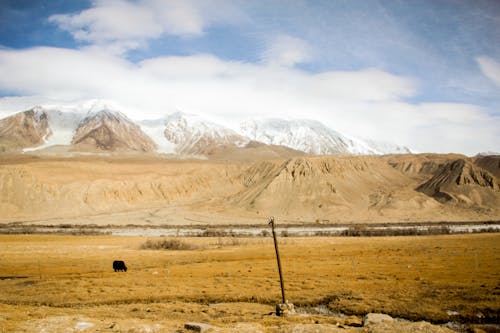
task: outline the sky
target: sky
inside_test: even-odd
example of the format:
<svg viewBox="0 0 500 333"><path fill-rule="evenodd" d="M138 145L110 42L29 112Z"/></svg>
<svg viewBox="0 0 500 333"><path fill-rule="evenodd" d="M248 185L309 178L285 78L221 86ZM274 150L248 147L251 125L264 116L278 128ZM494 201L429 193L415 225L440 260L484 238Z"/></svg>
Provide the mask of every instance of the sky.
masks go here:
<svg viewBox="0 0 500 333"><path fill-rule="evenodd" d="M420 152L456 152L471 155L487 151L500 152L500 1L494 0L241 0L52 0L48 1L0 0L0 118L36 105L78 107L90 100L103 100L133 119L154 119L178 111L200 115L235 129L241 121L257 118L315 119L336 130L352 136L402 144Z"/></svg>

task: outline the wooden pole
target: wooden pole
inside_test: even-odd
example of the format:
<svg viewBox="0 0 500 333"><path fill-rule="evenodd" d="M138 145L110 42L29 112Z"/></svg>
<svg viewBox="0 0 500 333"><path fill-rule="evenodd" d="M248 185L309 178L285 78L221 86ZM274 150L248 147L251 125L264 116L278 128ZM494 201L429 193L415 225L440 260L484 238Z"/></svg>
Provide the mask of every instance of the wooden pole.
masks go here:
<svg viewBox="0 0 500 333"><path fill-rule="evenodd" d="M280 283L282 295L282 304L286 303L285 291L281 265L279 253L278 244L276 235L274 227L274 219L272 216L269 221L269 225L271 226L272 230L272 234L273 236L276 255L277 261L280 280Z"/></svg>

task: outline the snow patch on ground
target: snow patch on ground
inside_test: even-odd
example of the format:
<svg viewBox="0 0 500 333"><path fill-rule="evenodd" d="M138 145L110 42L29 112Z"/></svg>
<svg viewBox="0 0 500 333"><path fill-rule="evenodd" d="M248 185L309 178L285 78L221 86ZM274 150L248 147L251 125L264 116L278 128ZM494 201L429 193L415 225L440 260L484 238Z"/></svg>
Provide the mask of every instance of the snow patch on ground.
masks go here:
<svg viewBox="0 0 500 333"><path fill-rule="evenodd" d="M81 321L76 323L75 328L78 331L84 331L94 326L94 324L89 322Z"/></svg>

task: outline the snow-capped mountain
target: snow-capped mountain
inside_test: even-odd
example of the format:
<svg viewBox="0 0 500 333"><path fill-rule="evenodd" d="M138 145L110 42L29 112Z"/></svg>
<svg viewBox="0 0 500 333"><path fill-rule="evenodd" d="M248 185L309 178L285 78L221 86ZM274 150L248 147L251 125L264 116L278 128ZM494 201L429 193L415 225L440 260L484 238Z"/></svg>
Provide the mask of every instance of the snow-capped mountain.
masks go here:
<svg viewBox="0 0 500 333"><path fill-rule="evenodd" d="M244 122L240 125L241 133L253 140L269 144L281 145L308 153L319 155L331 154L336 155L375 155L393 153L411 153L408 148L392 144L379 143L375 141L363 140L345 135L329 128L317 121L304 119L296 120L270 119L265 119L261 120L251 120Z"/></svg>
<svg viewBox="0 0 500 333"><path fill-rule="evenodd" d="M245 145L249 142L248 138L241 135L232 130L209 121L197 115L176 112L162 119L151 121L144 121L140 122L142 130L146 133L153 139L162 152L174 153L192 155L209 155L212 150L216 148L227 147L241 147Z"/></svg>
<svg viewBox="0 0 500 333"><path fill-rule="evenodd" d="M71 142L74 145L78 145L87 148L109 151L135 151L150 152L156 150L156 145L141 129L138 125L134 123L121 113L117 111L112 111L108 109L104 109L99 111L91 110L79 123Z"/></svg>
<svg viewBox="0 0 500 333"><path fill-rule="evenodd" d="M291 120L275 119L249 120L240 125L239 131L235 131L199 116L179 112L154 120L143 120L134 122L120 112L110 108L106 102L92 101L73 108L66 108L64 112L55 107L37 107L0 120L0 150L15 150L32 151L58 145L70 147L70 151L122 151L153 152L186 155L208 156L226 148L239 149L254 141L269 145L280 145L310 154L325 155L372 155L402 153L412 153L408 148L392 144L356 138L338 132L314 120Z"/></svg>
<svg viewBox="0 0 500 333"><path fill-rule="evenodd" d="M330 129L317 121L311 120L294 120L272 119L264 119L262 120L250 120L242 123L240 126L241 133L253 140L268 144L281 145L309 153L318 155L325 154L349 154L350 140L339 133Z"/></svg>

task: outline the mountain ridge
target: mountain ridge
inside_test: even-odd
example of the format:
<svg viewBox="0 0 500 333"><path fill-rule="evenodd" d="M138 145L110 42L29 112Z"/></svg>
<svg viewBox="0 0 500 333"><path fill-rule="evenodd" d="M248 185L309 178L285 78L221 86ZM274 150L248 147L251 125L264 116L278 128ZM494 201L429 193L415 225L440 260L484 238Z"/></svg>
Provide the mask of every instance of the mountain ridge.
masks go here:
<svg viewBox="0 0 500 333"><path fill-rule="evenodd" d="M47 114L40 110L34 108L24 112L18 113L10 117L0 119L0 151L7 150L7 147L12 146L19 148L27 146L34 146L42 144L48 136L52 135L48 122Z"/></svg>
<svg viewBox="0 0 500 333"><path fill-rule="evenodd" d="M116 111L103 110L95 112L89 112L86 117L81 120L76 131L71 143L76 146L85 146L84 150L88 148L101 150L116 151L128 150L146 152L150 152L157 148L155 143L141 130L139 126L131 121L123 114Z"/></svg>
<svg viewBox="0 0 500 333"><path fill-rule="evenodd" d="M282 146L308 154L323 155L379 155L391 153L411 153L411 149L395 144L384 144L376 141L353 138L336 131L315 120L305 119L288 120L273 118L269 119L249 120L241 123L238 131L223 126L197 115L177 112L155 120L144 120L132 121L124 114L103 104L94 103L77 111L62 111L55 108L36 106L29 110L18 113L0 120L0 142L3 142L3 150L22 150L26 152L41 150L54 146L65 146L71 151L84 151L154 153L163 153L175 155L209 158L214 155L231 157L222 151L233 152L237 149L242 149L253 141L273 147ZM13 132L23 133L19 130L12 132L12 127L20 126L19 119L27 117L31 119L33 131L37 128L46 128L46 134L23 134L27 136L36 136L37 140L24 140ZM38 119L35 114L41 115Z"/></svg>

